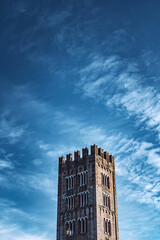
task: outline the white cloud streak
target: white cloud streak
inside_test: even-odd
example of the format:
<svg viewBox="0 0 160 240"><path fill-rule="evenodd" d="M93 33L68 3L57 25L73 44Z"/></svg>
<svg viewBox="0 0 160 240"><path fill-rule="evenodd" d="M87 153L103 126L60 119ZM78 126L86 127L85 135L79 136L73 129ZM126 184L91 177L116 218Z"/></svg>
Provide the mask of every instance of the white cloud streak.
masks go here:
<svg viewBox="0 0 160 240"><path fill-rule="evenodd" d="M117 56L111 56L106 59L101 58L103 57L95 57L92 62L92 63L80 71L81 79L80 84L78 84L81 88L83 90L84 96L89 97L95 98L96 101L102 101L107 107L118 110L122 112L127 113L128 117L136 116L137 120L136 124L140 124L142 123L148 128L153 130L157 132L160 139L160 95L154 87L150 86L145 86L144 82L145 76L144 74L140 74L140 70L137 64L133 62L129 63L127 59L123 59Z"/></svg>
<svg viewBox="0 0 160 240"><path fill-rule="evenodd" d="M39 224L44 224L45 220L46 219L40 218L38 217L40 216L34 216L33 212L31 213L26 212L18 208L17 207L15 202L0 198L0 210L1 214L0 227L0 239L11 240L23 239L28 240L47 240L51 239L47 233L47 231L42 232L40 229L39 232L33 227L35 222ZM24 221L26 224L26 221L32 222L32 226L28 231L25 225L24 226Z"/></svg>
<svg viewBox="0 0 160 240"><path fill-rule="evenodd" d="M48 173L48 175L43 173L27 173L27 171L24 173L16 173L11 171L7 171L5 174L1 173L0 176L0 184L3 188L14 189L19 189L26 193L33 192L31 191L35 190L38 192L40 192L55 201L57 200L57 183L56 179L57 177L57 173L52 169L51 168L51 173Z"/></svg>
<svg viewBox="0 0 160 240"><path fill-rule="evenodd" d="M12 144L16 143L23 134L24 132L24 126L17 126L17 125L14 120L7 120L5 115L7 114L5 113L0 116L0 138L5 140Z"/></svg>
<svg viewBox="0 0 160 240"><path fill-rule="evenodd" d="M22 230L18 225L14 224L5 224L0 222L0 235L1 239L10 240L23 240L21 239L26 240L48 240L52 239L46 236L48 235L45 233L40 235L42 236L39 236L39 234L34 234L28 233Z"/></svg>

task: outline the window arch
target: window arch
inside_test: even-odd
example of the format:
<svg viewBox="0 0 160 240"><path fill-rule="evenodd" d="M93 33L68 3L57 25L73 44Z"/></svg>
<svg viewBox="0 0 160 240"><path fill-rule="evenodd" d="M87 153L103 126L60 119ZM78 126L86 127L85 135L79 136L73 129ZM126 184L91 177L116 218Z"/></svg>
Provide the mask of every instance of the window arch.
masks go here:
<svg viewBox="0 0 160 240"><path fill-rule="evenodd" d="M74 188L75 186L75 174L73 175L68 176L64 179L66 179L66 188L69 190Z"/></svg>
<svg viewBox="0 0 160 240"><path fill-rule="evenodd" d="M73 219L74 220L70 220L66 222L66 235L69 236L73 236L75 231L75 220Z"/></svg>
<svg viewBox="0 0 160 240"><path fill-rule="evenodd" d="M83 218L79 218L78 221L78 230L79 234L82 234L87 233L87 221L88 217L81 217Z"/></svg>
<svg viewBox="0 0 160 240"><path fill-rule="evenodd" d="M102 193L103 202L103 206L108 207L110 210L110 196L106 194Z"/></svg>
<svg viewBox="0 0 160 240"><path fill-rule="evenodd" d="M87 184L88 182L88 170L81 172L78 173L78 178L79 186L82 186Z"/></svg>
<svg viewBox="0 0 160 240"><path fill-rule="evenodd" d="M88 205L88 195L89 191L87 190L88 191L81 192L77 194L78 196L78 203L79 207L83 207Z"/></svg>
<svg viewBox="0 0 160 240"><path fill-rule="evenodd" d="M74 195L68 196L66 198L66 207L69 211L70 210L74 209L75 201L75 194L72 194Z"/></svg>
<svg viewBox="0 0 160 240"><path fill-rule="evenodd" d="M109 176L104 174L105 173L101 173L101 179L102 185L108 188L110 188L110 181Z"/></svg>
<svg viewBox="0 0 160 240"><path fill-rule="evenodd" d="M104 217L104 233L110 235L111 235L111 221L109 219L105 219Z"/></svg>

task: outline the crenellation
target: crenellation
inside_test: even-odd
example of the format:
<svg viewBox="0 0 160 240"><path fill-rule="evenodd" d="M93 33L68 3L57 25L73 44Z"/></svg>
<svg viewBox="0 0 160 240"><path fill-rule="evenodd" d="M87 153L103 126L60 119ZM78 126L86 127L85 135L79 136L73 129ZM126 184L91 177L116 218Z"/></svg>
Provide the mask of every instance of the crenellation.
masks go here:
<svg viewBox="0 0 160 240"><path fill-rule="evenodd" d="M72 154L70 153L71 154L67 154L66 157L66 161L72 161Z"/></svg>
<svg viewBox="0 0 160 240"><path fill-rule="evenodd" d="M109 153L105 151L104 153L104 157L108 162L109 160Z"/></svg>
<svg viewBox="0 0 160 240"><path fill-rule="evenodd" d="M102 148L98 148L98 152L99 156L102 156L100 157L104 158L104 152Z"/></svg>
<svg viewBox="0 0 160 240"><path fill-rule="evenodd" d="M86 148L82 149L82 158L83 158L89 155L89 150L86 146Z"/></svg>
<svg viewBox="0 0 160 240"><path fill-rule="evenodd" d="M109 162L112 163L114 162L114 156L110 155L109 156Z"/></svg>
<svg viewBox="0 0 160 240"><path fill-rule="evenodd" d="M98 156L98 146L94 144L94 145L91 146L91 155L96 155L97 154Z"/></svg>
<svg viewBox="0 0 160 240"><path fill-rule="evenodd" d="M59 158L59 165L65 164L65 160L64 156L60 157Z"/></svg>
<svg viewBox="0 0 160 240"><path fill-rule="evenodd" d="M79 150L78 150L74 152L74 160L77 161L80 159L81 154Z"/></svg>

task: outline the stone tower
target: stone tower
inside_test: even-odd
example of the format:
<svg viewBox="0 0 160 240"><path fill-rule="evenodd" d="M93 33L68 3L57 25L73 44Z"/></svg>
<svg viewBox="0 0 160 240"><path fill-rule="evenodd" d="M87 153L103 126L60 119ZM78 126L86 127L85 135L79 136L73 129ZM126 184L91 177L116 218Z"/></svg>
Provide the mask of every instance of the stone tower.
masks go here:
<svg viewBox="0 0 160 240"><path fill-rule="evenodd" d="M108 240L119 240L117 206L116 189L115 168L114 157L95 145L91 146L91 154L89 155L88 148L82 149L82 158L79 151L74 152L74 161L72 158L72 154L67 154L66 159L63 157L59 157L58 195L57 222L57 240Z"/></svg>

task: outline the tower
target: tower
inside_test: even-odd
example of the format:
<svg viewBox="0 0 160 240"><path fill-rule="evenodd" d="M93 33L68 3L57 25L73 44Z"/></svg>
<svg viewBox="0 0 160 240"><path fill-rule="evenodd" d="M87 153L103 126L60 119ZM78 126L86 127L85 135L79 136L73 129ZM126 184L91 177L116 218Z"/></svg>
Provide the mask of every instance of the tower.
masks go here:
<svg viewBox="0 0 160 240"><path fill-rule="evenodd" d="M72 158L72 154L67 154L66 159L63 157L59 157L58 193L57 214L57 240L108 240L119 240L118 221L117 206L116 189L115 168L114 157L95 145L91 146L91 154L89 154L88 148L82 149L82 158L79 151L74 152L74 161Z"/></svg>

